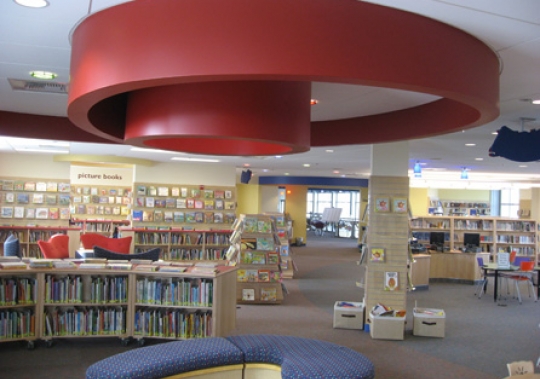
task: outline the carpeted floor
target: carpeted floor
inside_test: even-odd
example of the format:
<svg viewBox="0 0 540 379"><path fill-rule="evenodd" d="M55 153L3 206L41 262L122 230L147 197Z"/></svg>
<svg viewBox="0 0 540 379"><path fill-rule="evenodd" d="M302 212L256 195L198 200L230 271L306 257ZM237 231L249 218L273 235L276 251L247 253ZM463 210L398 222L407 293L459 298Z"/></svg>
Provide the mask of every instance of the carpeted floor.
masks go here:
<svg viewBox="0 0 540 379"><path fill-rule="evenodd" d="M360 272L356 262L360 258L356 240L309 235L306 246L292 248L298 270L295 279L284 281L289 293L281 305L240 305L237 311L237 326L232 335L262 333L293 335L319 339L344 345L365 354L376 365L376 379L451 379L462 378L493 379L507 377L506 362L523 359L536 361L540 354L539 303L525 297L522 305L510 298L501 307L493 301L491 287L482 299L476 299L473 285L439 283L430 285L429 290L412 291L408 296L406 332L404 341L373 340L366 331L333 328L333 307L336 300L361 301L364 293L355 284ZM116 338L104 339L67 339L58 341L50 349L39 343L34 351L28 351L23 343L0 343L0 379L50 379L84 378L85 368L99 359L137 347L133 343L124 348ZM445 338L418 337L412 335L412 312L415 302L420 306L445 309L446 315ZM161 342L148 340L148 344Z"/></svg>

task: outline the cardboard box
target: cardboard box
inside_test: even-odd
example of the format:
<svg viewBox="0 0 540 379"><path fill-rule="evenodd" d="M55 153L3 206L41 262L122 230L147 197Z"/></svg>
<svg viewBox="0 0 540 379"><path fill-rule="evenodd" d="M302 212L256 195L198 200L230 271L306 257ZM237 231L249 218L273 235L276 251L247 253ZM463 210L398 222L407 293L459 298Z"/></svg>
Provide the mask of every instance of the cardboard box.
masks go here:
<svg viewBox="0 0 540 379"><path fill-rule="evenodd" d="M334 328L351 329L357 329L362 330L364 326L364 303L360 302L349 302L337 301L334 306L334 313L333 326ZM345 302L348 306L342 306Z"/></svg>
<svg viewBox="0 0 540 379"><path fill-rule="evenodd" d="M404 339L405 321L406 317L384 316L375 316L371 311L369 317L371 321L370 328L370 334L373 339L402 340Z"/></svg>
<svg viewBox="0 0 540 379"><path fill-rule="evenodd" d="M418 308L413 309L413 317L414 321L413 326L413 335L419 336L438 337L444 337L445 333L445 314L444 310L440 309Z"/></svg>

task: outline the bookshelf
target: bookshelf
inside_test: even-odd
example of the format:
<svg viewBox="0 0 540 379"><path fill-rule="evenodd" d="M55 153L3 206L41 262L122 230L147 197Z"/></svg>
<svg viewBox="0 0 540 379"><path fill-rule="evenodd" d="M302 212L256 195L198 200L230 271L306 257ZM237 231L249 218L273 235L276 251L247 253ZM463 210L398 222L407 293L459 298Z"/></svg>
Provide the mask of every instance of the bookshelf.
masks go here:
<svg viewBox="0 0 540 379"><path fill-rule="evenodd" d="M229 238L232 232L230 229L210 230L152 229L139 228L131 229L123 228L121 231L124 237L132 235L134 243L134 252L137 253L158 247L162 249L162 259L173 261L208 261L225 260L225 255L230 245Z"/></svg>
<svg viewBox="0 0 540 379"><path fill-rule="evenodd" d="M258 215L241 215L237 221L231 239L231 243L237 252L236 259L238 265L236 298L237 303L252 304L280 304L283 299L283 292L281 264L281 247L277 232L275 220L269 215L256 214Z"/></svg>
<svg viewBox="0 0 540 379"><path fill-rule="evenodd" d="M494 260L497 252L505 252L516 251L518 255L529 256L539 260L536 244L537 237L536 235L537 223L533 220L511 219L492 217L470 217L448 216L427 216L411 219L411 228L413 236L417 238L419 243L429 244L429 236L431 231L443 231L445 235L445 247L449 250L457 250L464 247L464 233L478 233L480 237L480 244L483 252L489 252Z"/></svg>
<svg viewBox="0 0 540 379"><path fill-rule="evenodd" d="M99 219L71 219L72 226L80 228L81 233L97 233L102 234L108 237L112 237L114 231L116 227L126 227L130 225L130 221L128 220Z"/></svg>
<svg viewBox="0 0 540 379"><path fill-rule="evenodd" d="M446 200L430 200L430 207L428 213L433 214L442 211L443 215L456 216L489 216L491 211L490 205L488 202L476 201L468 201Z"/></svg>
<svg viewBox="0 0 540 379"><path fill-rule="evenodd" d="M38 281L37 274L19 270L11 272L11 270L0 270L0 342L27 341L29 350L34 348L34 343L39 336L36 327L39 323L40 313L37 308L38 300L37 290L38 288Z"/></svg>
<svg viewBox="0 0 540 379"><path fill-rule="evenodd" d="M232 224L236 218L235 210L236 206L235 187L186 186L165 184L134 183L134 200L132 214L132 221L135 228L153 227L157 228L164 227L208 229Z"/></svg>
<svg viewBox="0 0 540 379"><path fill-rule="evenodd" d="M67 269L52 268L40 269L0 269L0 288L10 287L25 288L17 293L18 297L8 303L4 297L0 304L0 314L12 323L0 322L0 342L27 341L29 348L33 348L35 340L44 340L49 347L57 339L117 337L126 345L132 337L142 346L145 338L157 338L174 340L228 335L236 326L236 267L218 265L213 272L195 272L194 267L187 268L185 272L172 272L99 269L84 269L75 267ZM186 302L182 297L174 298L165 289L186 282L186 297L197 293L199 297L191 297ZM207 290L197 292L192 289L196 286ZM204 328L197 326L204 320ZM204 294L205 301L197 300Z"/></svg>
<svg viewBox="0 0 540 379"><path fill-rule="evenodd" d="M0 249L3 256L3 243L10 234L14 234L19 240L21 253L23 257L39 258L43 257L37 243L38 240L48 240L53 234L67 234L70 238L70 252L74 252L79 248L80 242L80 228L76 227L48 226L0 226Z"/></svg>

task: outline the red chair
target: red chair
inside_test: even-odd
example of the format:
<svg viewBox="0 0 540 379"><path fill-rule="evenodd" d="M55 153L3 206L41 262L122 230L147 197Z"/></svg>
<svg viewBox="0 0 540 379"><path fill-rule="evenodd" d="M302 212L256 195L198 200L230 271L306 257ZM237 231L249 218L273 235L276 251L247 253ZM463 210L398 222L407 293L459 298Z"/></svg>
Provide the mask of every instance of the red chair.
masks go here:
<svg viewBox="0 0 540 379"><path fill-rule="evenodd" d="M519 265L520 267L519 271L515 274L508 277L508 281L512 281L515 283L515 287L518 298L520 305L522 302L521 294L520 292L519 283L524 282L528 284L529 296L530 298L531 291L536 302L537 300L536 292L535 290L533 280L533 271L535 262L530 260L522 260Z"/></svg>
<svg viewBox="0 0 540 379"><path fill-rule="evenodd" d="M70 257L69 248L69 236L62 234L56 234L51 236L48 241L38 240L38 245L44 258L51 259L61 259Z"/></svg>
<svg viewBox="0 0 540 379"><path fill-rule="evenodd" d="M129 254L132 240L132 236L130 236L119 238L112 238L96 233L86 233L81 235L80 239L84 249L93 249L95 245L111 251L124 254Z"/></svg>

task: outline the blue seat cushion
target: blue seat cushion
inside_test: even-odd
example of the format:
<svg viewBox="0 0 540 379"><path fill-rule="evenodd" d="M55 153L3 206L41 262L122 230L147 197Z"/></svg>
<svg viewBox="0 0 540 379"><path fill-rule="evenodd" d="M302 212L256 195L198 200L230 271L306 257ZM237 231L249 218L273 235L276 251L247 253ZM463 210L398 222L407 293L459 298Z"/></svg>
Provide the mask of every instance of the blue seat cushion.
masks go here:
<svg viewBox="0 0 540 379"><path fill-rule="evenodd" d="M291 336L265 335L246 335L225 337L243 351L245 363L273 363L281 366L281 375L283 379L373 379L375 375L374 366L368 358L352 349L324 341Z"/></svg>
<svg viewBox="0 0 540 379"><path fill-rule="evenodd" d="M232 343L221 337L215 337L182 341L176 341L132 350L109 357L91 365L86 372L86 379L157 379L181 373L215 367L243 363L242 352Z"/></svg>

